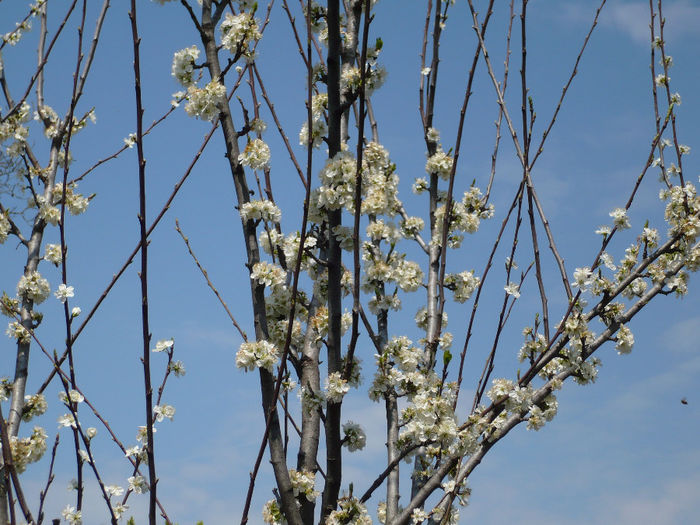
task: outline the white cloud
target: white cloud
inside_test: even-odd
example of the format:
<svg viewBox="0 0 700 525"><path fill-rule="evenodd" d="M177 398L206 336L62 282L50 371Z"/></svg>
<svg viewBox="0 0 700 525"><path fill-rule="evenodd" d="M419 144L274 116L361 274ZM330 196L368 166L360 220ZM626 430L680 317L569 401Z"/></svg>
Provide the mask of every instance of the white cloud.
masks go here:
<svg viewBox="0 0 700 525"><path fill-rule="evenodd" d="M700 332L700 317L686 319L675 324L666 330L663 338L669 350L674 351L686 352L697 351L699 347L697 336Z"/></svg>
<svg viewBox="0 0 700 525"><path fill-rule="evenodd" d="M670 525L680 523L688 523L697 518L697 495L700 490L700 476L692 476L684 479L669 480L661 486L656 485L652 490L644 491L625 497L617 494L605 504L607 511L599 513L606 516L605 523L615 523L622 525L644 523L653 523L659 525Z"/></svg>
<svg viewBox="0 0 700 525"><path fill-rule="evenodd" d="M650 38L649 28L650 18L648 3L639 1L627 0L606 6L601 14L600 21L602 26L614 29L638 43L649 46ZM662 10L667 23L664 29L665 40L669 42L697 34L697 29L700 25L700 6L688 0L678 0L673 2L666 2ZM570 3L564 6L561 13L564 19L577 23L591 23L594 15L594 6L583 7L578 3ZM658 35L658 24L656 31Z"/></svg>

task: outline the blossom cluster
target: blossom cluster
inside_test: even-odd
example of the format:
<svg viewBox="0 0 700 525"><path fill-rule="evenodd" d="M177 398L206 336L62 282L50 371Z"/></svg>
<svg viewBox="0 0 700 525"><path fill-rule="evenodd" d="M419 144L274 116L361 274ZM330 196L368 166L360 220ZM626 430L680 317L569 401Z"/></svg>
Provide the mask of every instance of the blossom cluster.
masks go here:
<svg viewBox="0 0 700 525"><path fill-rule="evenodd" d="M493 217L494 213L494 204L486 204L478 187L473 186L465 192L461 201L453 202L448 222L449 226L447 237L447 243L450 248L459 248L464 238L463 232L474 233L478 230L481 220ZM435 210L436 229L431 242L440 245L442 244L443 231L446 206L443 204Z"/></svg>
<svg viewBox="0 0 700 525"><path fill-rule="evenodd" d="M0 244L3 244L6 240L8 236L11 229L11 225L9 220L5 213L0 213Z"/></svg>
<svg viewBox="0 0 700 525"><path fill-rule="evenodd" d="M221 36L222 34L221 45L231 53L235 55L241 54L251 59L253 58L253 46L262 36L259 30L257 21L251 13L245 11L235 15L227 12L223 21L220 26Z"/></svg>
<svg viewBox="0 0 700 525"><path fill-rule="evenodd" d="M46 442L47 434L43 428L36 426L29 437L21 438L14 436L10 436L10 446L12 457L14 467L18 473L24 472L28 464L33 463L41 459L47 448Z"/></svg>
<svg viewBox="0 0 700 525"><path fill-rule="evenodd" d="M25 395L25 403L22 412L22 420L27 422L37 416L39 416L45 413L48 407L44 394L40 394L29 395Z"/></svg>
<svg viewBox="0 0 700 525"><path fill-rule="evenodd" d="M343 398L349 390L350 386L347 380L343 378L341 372L333 372L326 377L325 384L325 393L327 401L334 403L341 403Z"/></svg>
<svg viewBox="0 0 700 525"><path fill-rule="evenodd" d="M172 75L176 80L186 88L196 83L196 79L194 78L195 62L198 58L201 51L194 45L176 52L174 54L171 70Z"/></svg>
<svg viewBox="0 0 700 525"><path fill-rule="evenodd" d="M540 403L534 402L533 398L534 390L532 385L521 386L505 378L493 379L491 388L487 393L488 397L495 403L502 403L503 408L489 425L489 429L494 438L499 436L503 426L511 414L516 414L527 418L528 424L528 429L535 430L542 428L547 421L551 421L557 413L558 403L554 394L550 394Z"/></svg>
<svg viewBox="0 0 700 525"><path fill-rule="evenodd" d="M263 340L254 342L243 342L240 346L236 356L236 367L243 368L247 371L252 371L258 368L263 368L272 373L274 365L279 361L279 351L272 343Z"/></svg>
<svg viewBox="0 0 700 525"><path fill-rule="evenodd" d="M268 286L275 286L283 284L286 278L286 272L280 267L274 264L264 261L253 264L251 275L251 279L262 285Z"/></svg>
<svg viewBox="0 0 700 525"><path fill-rule="evenodd" d="M452 450L456 447L464 447L465 439L468 433L461 432L458 428L455 420L453 407L456 393L455 384L445 384L430 367L424 349L413 346L410 340L403 336L393 338L384 348L382 353L375 356L378 368L369 392L370 398L376 401L387 396L406 396L410 402L401 412L401 431L399 442L401 446L434 442L437 450Z"/></svg>
<svg viewBox="0 0 700 525"><path fill-rule="evenodd" d="M277 500L274 499L267 501L263 507L262 514L263 520L265 524L272 525L282 525L286 524L286 520L278 504Z"/></svg>
<svg viewBox="0 0 700 525"><path fill-rule="evenodd" d="M242 204L240 208L240 214L243 220L261 220L275 223L279 223L281 219L281 211L274 202L267 200L253 200ZM272 235L277 235L276 230Z"/></svg>
<svg viewBox="0 0 700 525"><path fill-rule="evenodd" d="M191 116L209 121L213 120L219 113L218 105L224 103L226 99L226 86L215 80L210 82L203 88L199 88L193 85L189 86L187 92L188 102L185 107L185 111Z"/></svg>
<svg viewBox="0 0 700 525"><path fill-rule="evenodd" d="M360 89L362 81L360 69L357 67L345 65L341 73L340 84L341 89L347 93L353 95L357 94ZM376 62L366 70L365 79L365 90L367 97L380 88L385 83L387 75L386 69L382 66L376 65Z"/></svg>
<svg viewBox="0 0 700 525"><path fill-rule="evenodd" d="M17 286L17 290L18 296L31 300L36 304L42 303L48 296L50 292L50 286L47 280L43 278L38 271L32 271L27 274L21 276Z"/></svg>
<svg viewBox="0 0 700 525"><path fill-rule="evenodd" d="M464 303L469 299L480 283L480 278L474 275L474 271L465 271L457 274L449 274L445 276L445 286L454 292L454 300L459 303Z"/></svg>
<svg viewBox="0 0 700 525"><path fill-rule="evenodd" d="M309 501L313 502L318 497L320 493L314 489L315 483L315 473L308 471L298 471L294 469L290 469L289 472L290 479L295 497L304 496Z"/></svg>
<svg viewBox="0 0 700 525"><path fill-rule="evenodd" d="M428 158L425 168L426 172L430 175L435 174L444 180L448 180L453 166L454 159L440 148L433 155Z"/></svg>
<svg viewBox="0 0 700 525"><path fill-rule="evenodd" d="M38 195L29 199L28 203L30 207L35 206L39 208L39 217L50 224L55 225L60 221L61 213L59 206L65 201L65 208L73 215L79 215L83 213L87 210L89 203L89 199L76 191L77 187L77 183L70 183L65 186L65 194L63 184L55 184L52 189L48 198L42 195Z"/></svg>
<svg viewBox="0 0 700 525"><path fill-rule="evenodd" d="M325 525L372 525L372 520L368 513L366 508L357 498L345 496L339 499L338 504L338 508L330 513L326 519Z"/></svg>
<svg viewBox="0 0 700 525"><path fill-rule="evenodd" d="M366 446L366 434L360 425L349 420L347 423L343 424L342 428L344 435L343 442L343 446L347 447L350 452L361 450Z"/></svg>
<svg viewBox="0 0 700 525"><path fill-rule="evenodd" d="M31 108L25 100L14 114L4 117L0 124L0 144L9 140L13 140L12 144L5 149L10 157L17 156L24 152L24 148L28 134L28 130L25 125L30 119Z"/></svg>
<svg viewBox="0 0 700 525"><path fill-rule="evenodd" d="M328 102L328 97L327 93L320 93L312 97L312 127L311 140L313 148L319 148L328 131L324 113L327 108ZM308 146L309 138L308 120L302 126L299 136L299 143L303 146Z"/></svg>
<svg viewBox="0 0 700 525"><path fill-rule="evenodd" d="M249 166L252 170L263 170L269 166L270 158L270 147L261 139L256 138L248 142L244 150L238 157L238 161L245 166Z"/></svg>

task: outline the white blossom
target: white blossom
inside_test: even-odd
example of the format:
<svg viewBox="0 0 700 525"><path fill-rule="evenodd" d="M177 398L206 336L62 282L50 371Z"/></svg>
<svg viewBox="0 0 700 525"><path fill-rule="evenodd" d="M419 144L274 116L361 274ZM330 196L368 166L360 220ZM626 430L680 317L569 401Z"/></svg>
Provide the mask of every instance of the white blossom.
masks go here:
<svg viewBox="0 0 700 525"><path fill-rule="evenodd" d="M616 339L616 349L619 354L626 354L630 353L634 344L634 337L631 331L625 325L621 325L618 331Z"/></svg>
<svg viewBox="0 0 700 525"><path fill-rule="evenodd" d="M38 271L33 271L26 275L22 275L17 286L17 292L20 297L25 297L31 300L36 304L42 303L48 296L50 292L50 287L48 281L42 277Z"/></svg>
<svg viewBox="0 0 700 525"><path fill-rule="evenodd" d="M82 512L69 505L68 505L63 509L62 514L63 518L71 525L82 525Z"/></svg>
<svg viewBox="0 0 700 525"><path fill-rule="evenodd" d="M63 282L54 293L56 297L61 303L65 303L68 298L74 297L74 286L67 286Z"/></svg>
<svg viewBox="0 0 700 525"><path fill-rule="evenodd" d="M520 292L519 287L516 283L510 282L507 286L503 287L507 294L513 296L517 300L520 296Z"/></svg>
<svg viewBox="0 0 700 525"><path fill-rule="evenodd" d="M160 352L167 351L171 348L172 348L174 344L174 340L173 339L169 339L165 340L158 340L154 349L151 350L154 352Z"/></svg>
<svg viewBox="0 0 700 525"><path fill-rule="evenodd" d="M280 222L281 218L281 210L276 206L274 202L267 200L253 200L242 204L240 208L240 214L243 220L259 220L268 221L276 223ZM273 234L277 234L276 230Z"/></svg>
<svg viewBox="0 0 700 525"><path fill-rule="evenodd" d="M162 422L164 418L168 418L172 421L175 413L175 408L170 405L155 405L153 408L153 413L155 414L157 422Z"/></svg>
<svg viewBox="0 0 700 525"><path fill-rule="evenodd" d="M243 152L239 155L238 160L240 163L255 170L262 170L269 166L270 158L270 147L262 140L257 138L248 142Z"/></svg>
<svg viewBox="0 0 700 525"><path fill-rule="evenodd" d="M188 102L184 110L191 116L209 121L213 120L219 113L218 105L225 103L226 87L219 82L215 80L210 82L203 88L198 88L195 86L189 86L187 92Z"/></svg>
<svg viewBox="0 0 700 525"><path fill-rule="evenodd" d="M129 490L130 490L138 494L142 494L148 492L149 488L147 483L144 477L140 475L130 476L127 480L129 485Z"/></svg>
<svg viewBox="0 0 700 525"><path fill-rule="evenodd" d="M195 83L194 72L195 61L198 59L200 52L196 45L183 49L174 53L171 71L172 76L181 84L185 87L189 87Z"/></svg>
<svg viewBox="0 0 700 525"><path fill-rule="evenodd" d="M623 208L615 208L609 215L613 218L613 222L616 227L621 230L630 228L630 224L629 220L627 216L627 211Z"/></svg>
<svg viewBox="0 0 700 525"><path fill-rule="evenodd" d="M272 343L263 340L254 342L243 342L240 346L236 356L236 367L243 368L247 371L252 371L256 368L265 368L272 373L274 365L279 361L279 353L277 349Z"/></svg>
<svg viewBox="0 0 700 525"><path fill-rule="evenodd" d="M359 424L357 424L349 420L347 423L343 424L342 429L344 433L343 446L346 446L350 452L363 449L366 444L366 434Z"/></svg>
<svg viewBox="0 0 700 525"><path fill-rule="evenodd" d="M425 169L428 174L436 174L444 180L448 180L450 174L453 166L453 158L439 148L435 154L428 158Z"/></svg>

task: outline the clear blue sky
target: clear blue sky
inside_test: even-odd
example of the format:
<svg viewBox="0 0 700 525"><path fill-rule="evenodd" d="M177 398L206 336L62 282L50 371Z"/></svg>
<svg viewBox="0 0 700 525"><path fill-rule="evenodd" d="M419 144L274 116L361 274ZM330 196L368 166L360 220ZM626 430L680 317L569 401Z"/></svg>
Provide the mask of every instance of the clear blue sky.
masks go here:
<svg viewBox="0 0 700 525"><path fill-rule="evenodd" d="M692 277L689 298L659 298L630 325L637 340L632 355L619 357L612 346L600 350L603 366L596 384L584 387L567 384L559 397L559 416L538 433L519 428L495 447L471 478L472 504L462 511L462 523L655 524L691 523L700 511L699 380L700 294ZM234 355L241 341L195 267L173 226L176 217L239 322L252 335L246 267L233 187L218 133L151 239L150 302L153 340L175 337L176 355L187 366L187 376L170 381L163 401L178 408L174 421L159 424L156 439L160 496L170 516L182 525L201 519L211 525L238 519L263 424L256 374L244 374L235 368ZM653 132L650 86L647 2L611 0L589 45L566 102L533 176L569 271L590 264L601 240L593 230L611 222L607 212L623 204L646 159ZM128 446L135 444L136 427L143 423L138 267L130 268L76 344L78 381ZM423 2L378 1L372 36L384 39L381 60L390 74L374 99L380 135L402 177L401 196L411 214L422 215L425 203L409 191L414 178L424 174L425 153L417 106ZM67 221L69 253L68 281L77 291L72 303L87 312L138 240L136 149L92 173L79 187L86 194L97 193L86 214ZM131 37L124 2L112 5L80 111L95 106L98 120L74 138L74 175L121 147L123 138L135 130ZM528 71L540 135L549 118L595 11L594 2L542 0L530 3ZM665 3L667 52L673 56L672 89L684 97L677 121L681 142L695 148L685 160L686 179L697 182L700 141L700 63L700 7L690 0ZM169 74L173 52L198 42L182 7L139 1L145 118L147 124L168 109L171 95L180 88ZM304 157L296 136L305 117L305 77L284 12L276 5L260 47L259 68L297 155ZM155 215L197 150L210 124L190 119L181 108L145 140L150 218ZM464 1L451 9L443 44L436 121L446 146L452 145L474 38ZM482 71L474 90L460 162L457 194L475 180L482 189L487 185L497 112L494 91ZM365 339L358 350L367 376L362 389L348 397L343 419L365 422L369 443L366 451L347 456L347 482L362 492L384 458L382 410L364 395L372 373L373 351ZM451 259L452 270L483 270L491 240L521 175L505 127L493 199L497 215ZM302 188L266 109L262 110L272 151L272 182L286 233L298 229ZM504 252L499 254L472 345L468 377L478 376L495 330L498 304L502 299ZM503 340L495 376L513 377L523 327L530 324L539 304L534 281L527 281ZM64 113L76 43L73 28L47 68L47 104ZM618 260L648 218L661 231L656 173L651 173L631 214L632 228L610 251ZM106 482L124 486L131 471L103 430L83 407L84 426L98 426L96 451ZM16 97L33 70L36 31L17 47L4 50L5 69ZM75 497L64 488L73 476L70 437L64 429L55 480L48 498L49 519ZM46 314L38 335L48 348L62 350L61 304L52 297L38 309ZM0 288L13 295L23 266L23 253L10 241L1 247ZM503 65L503 7L490 27L488 45L499 74ZM30 466L23 478L34 509L46 474L46 460ZM412 321L418 297L391 321L391 333L420 337ZM273 487L265 462L256 488L251 523L261 523L260 509ZM48 388L49 412L39 421L53 438L59 416L58 384ZM462 346L470 302L449 312L457 350ZM24 11L24 2L3 2L0 32L10 31ZM29 393L39 385L49 367L46 358L33 349ZM512 53L509 110L518 115L519 53ZM565 305L550 257L547 264L553 312L561 313ZM102 501L93 496L85 505L84 523L105 523ZM14 345L2 336L0 377L13 374ZM129 499L138 524L144 522L145 496ZM44 163L48 144L38 133L31 142ZM533 256L524 240L515 259L524 267ZM42 272L56 288L61 273L42 262ZM165 356L153 354L154 378L160 380ZM63 5L48 2L54 30ZM96 16L97 2L90 2L89 20ZM51 230L46 242L58 242L57 231Z"/></svg>

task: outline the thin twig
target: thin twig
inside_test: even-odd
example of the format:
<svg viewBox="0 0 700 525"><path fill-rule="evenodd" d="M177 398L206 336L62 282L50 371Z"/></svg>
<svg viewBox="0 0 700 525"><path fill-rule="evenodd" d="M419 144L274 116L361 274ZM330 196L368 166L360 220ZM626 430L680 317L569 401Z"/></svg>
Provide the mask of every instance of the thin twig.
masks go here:
<svg viewBox="0 0 700 525"><path fill-rule="evenodd" d="M235 319L219 292L209 278L206 269L201 264L192 249L188 239L181 230L178 220L176 218L176 230L180 235L186 245L187 249L206 281L209 287L215 295L223 307L234 326L238 331L245 342L249 341L248 340L247 336Z"/></svg>

